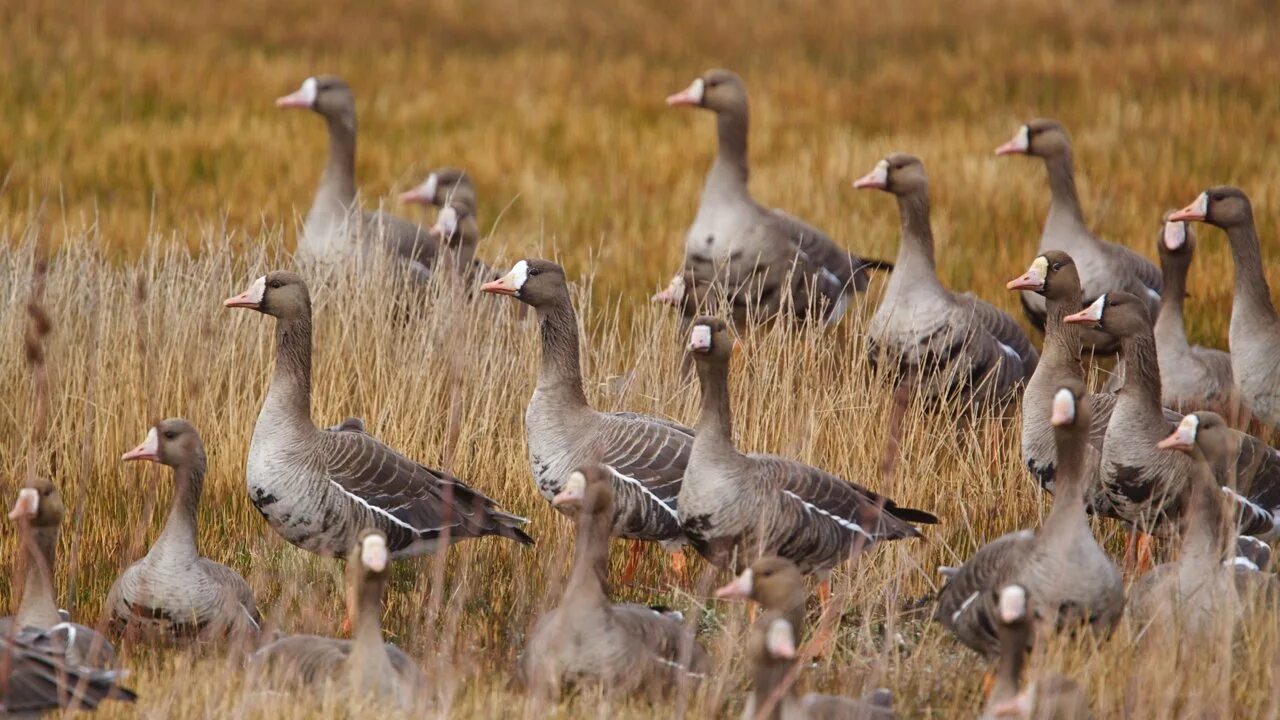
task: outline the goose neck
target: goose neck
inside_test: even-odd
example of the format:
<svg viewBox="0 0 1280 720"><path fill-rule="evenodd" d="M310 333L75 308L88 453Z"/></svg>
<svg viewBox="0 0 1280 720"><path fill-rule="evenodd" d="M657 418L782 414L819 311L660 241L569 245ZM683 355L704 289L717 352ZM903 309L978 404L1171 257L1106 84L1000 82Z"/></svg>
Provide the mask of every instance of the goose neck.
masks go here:
<svg viewBox="0 0 1280 720"><path fill-rule="evenodd" d="M907 276L912 283L926 282L937 285L933 237L930 216L930 204L927 191L920 190L897 195L897 201L900 215L901 233L900 247L895 268L895 275L900 274Z"/></svg>
<svg viewBox="0 0 1280 720"><path fill-rule="evenodd" d="M169 557L178 557L191 560L198 557L197 545L198 527L198 509L205 472L205 459L201 457L189 466L177 467L174 470L175 493L166 523L151 552L160 552Z"/></svg>
<svg viewBox="0 0 1280 720"><path fill-rule="evenodd" d="M546 393L573 407L587 407L587 400L583 391L577 319L569 299L566 294L561 300L548 307L539 309L542 355L537 388L539 392Z"/></svg>
<svg viewBox="0 0 1280 720"><path fill-rule="evenodd" d="M21 597L14 623L19 627L27 626L48 628L62 621L58 613L53 574L58 536L57 528L40 527L31 529L31 543L24 542L25 576Z"/></svg>
<svg viewBox="0 0 1280 720"><path fill-rule="evenodd" d="M280 419L312 427L311 407L312 324L309 305L305 311L293 317L280 317L277 322L276 362L264 407L280 415Z"/></svg>
<svg viewBox="0 0 1280 720"><path fill-rule="evenodd" d="M1070 149L1044 158L1051 191L1051 202L1046 223L1046 228L1059 228L1071 230L1085 230L1085 221L1074 178L1073 161Z"/></svg>
<svg viewBox="0 0 1280 720"><path fill-rule="evenodd" d="M1151 329L1145 329L1121 340L1121 352L1125 362L1125 382L1120 392L1121 396L1128 395L1136 397L1162 415L1161 403L1162 389L1154 338Z"/></svg>
<svg viewBox="0 0 1280 720"><path fill-rule="evenodd" d="M589 513L580 509L576 525L576 536L572 571L566 588L566 601L580 606L585 605L603 607L608 603L608 550L612 520L611 514L600 512Z"/></svg>
<svg viewBox="0 0 1280 720"><path fill-rule="evenodd" d="M1155 336L1166 346L1174 344L1183 346L1187 345L1183 314L1187 275L1189 269L1190 259L1189 255L1175 256L1163 253L1161 258L1162 278L1160 307L1155 322Z"/></svg>
<svg viewBox="0 0 1280 720"><path fill-rule="evenodd" d="M698 363L698 372L701 388L701 406L695 435L696 439L732 445L732 419L729 386L729 366L727 362L708 361Z"/></svg>
<svg viewBox="0 0 1280 720"><path fill-rule="evenodd" d="M354 173L356 152L356 122L353 114L341 114L326 118L329 137L329 156L322 178L317 200L335 204L333 209L344 212L350 209L355 202L356 190Z"/></svg>
<svg viewBox="0 0 1280 720"><path fill-rule="evenodd" d="M1237 302L1242 303L1247 312L1252 313L1264 320L1275 322L1277 315L1270 294L1269 286L1265 275L1259 241L1254 223L1250 215L1247 222L1239 223L1228 228L1227 233L1233 258L1235 278L1235 291Z"/></svg>
<svg viewBox="0 0 1280 720"><path fill-rule="evenodd" d="M734 195L746 195L749 176L747 153L748 149L748 112L745 106L741 109L723 110L716 113L718 149L716 158L708 176L706 190L719 194Z"/></svg>

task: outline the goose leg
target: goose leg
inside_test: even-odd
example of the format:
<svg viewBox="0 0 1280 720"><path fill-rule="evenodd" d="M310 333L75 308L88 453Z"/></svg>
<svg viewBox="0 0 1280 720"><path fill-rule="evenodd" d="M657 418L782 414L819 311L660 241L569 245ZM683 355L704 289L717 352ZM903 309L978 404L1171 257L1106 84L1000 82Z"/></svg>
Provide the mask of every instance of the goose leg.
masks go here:
<svg viewBox="0 0 1280 720"><path fill-rule="evenodd" d="M673 577L673 584L683 585L687 583L688 579L688 575L687 560L685 555L683 549L679 549L671 554L671 569Z"/></svg>
<svg viewBox="0 0 1280 720"><path fill-rule="evenodd" d="M644 549L644 542L637 540L632 540L630 544L630 549L628 555L628 559L623 571L621 582L628 585L633 581L639 565L640 559Z"/></svg>
<svg viewBox="0 0 1280 720"><path fill-rule="evenodd" d="M1152 566L1152 555L1154 539L1152 535L1133 529L1128 535L1124 560L1124 572L1133 577L1137 577L1149 570Z"/></svg>

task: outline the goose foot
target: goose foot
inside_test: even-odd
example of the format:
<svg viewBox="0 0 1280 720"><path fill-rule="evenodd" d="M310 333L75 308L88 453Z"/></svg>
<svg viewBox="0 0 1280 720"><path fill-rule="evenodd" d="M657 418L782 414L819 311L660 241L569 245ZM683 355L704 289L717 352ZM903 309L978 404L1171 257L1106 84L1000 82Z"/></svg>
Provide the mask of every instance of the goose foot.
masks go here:
<svg viewBox="0 0 1280 720"><path fill-rule="evenodd" d="M621 579L622 584L629 585L632 583L636 574L644 548L644 543L638 540L632 540L628 554L628 559L623 571Z"/></svg>

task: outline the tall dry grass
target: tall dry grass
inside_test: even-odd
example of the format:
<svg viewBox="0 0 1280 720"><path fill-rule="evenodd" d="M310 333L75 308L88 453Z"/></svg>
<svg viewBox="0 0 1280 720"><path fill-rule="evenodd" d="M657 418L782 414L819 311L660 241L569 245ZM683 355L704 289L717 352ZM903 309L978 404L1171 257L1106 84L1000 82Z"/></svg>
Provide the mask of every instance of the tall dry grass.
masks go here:
<svg viewBox="0 0 1280 720"><path fill-rule="evenodd" d="M65 528L59 571L66 605L78 619L96 619L111 579L155 538L171 493L168 472L118 463L157 417L185 415L202 431L211 461L199 531L203 552L246 573L271 625L288 632L335 633L341 614L340 567L287 546L267 529L244 496L243 464L271 362L271 321L219 305L264 270L283 265L323 162L323 123L305 113L276 112L269 102L315 71L341 72L355 87L362 126L358 169L367 202L382 202L439 163L468 166L481 189L488 260L549 255L568 266L585 335L586 392L598 408L654 412L691 422L698 391L679 370L683 341L670 314L643 302L675 266L713 145L710 117L661 108L661 98L713 64L739 69L751 88L753 187L761 201L796 212L863 253L892 257L897 243L897 216L888 197L854 194L846 184L891 149L918 153L931 173L942 279L1014 311L1002 284L1030 261L1048 194L1038 163L989 155L1026 117L1052 114L1072 128L1085 208L1100 231L1151 256L1161 210L1186 203L1207 183L1237 182L1253 196L1268 257L1277 253L1274 137L1277 19L1265 7L1242 1L1179 7L1155 3L918 2L887 8L873 2L565 3L552 7L498 0L469 3L227 3L181 8L150 0L117 6L37 2L1 4L0 165L8 172L0 200L0 348L0 460L6 500L26 467L31 401L21 348L37 238L56 246L44 301L55 327L47 348L52 396L48 439L33 451L76 512ZM532 551L494 540L464 542L442 558L399 563L388 600L387 634L427 667L436 711L456 717L543 716L508 685L508 671L535 616L553 601L568 567L570 528L533 491L521 426L537 368L536 326L500 298L461 299L447 287L397 299L376 271L316 288L316 421L361 414L378 437L427 464L443 464L531 521ZM797 456L943 517L922 542L892 543L835 576L841 609L836 650L804 674L807 687L848 694L881 685L893 688L906 716L971 717L979 705L979 663L910 605L936 589L935 565L953 564L999 533L1034 524L1048 508L1021 471L1015 426L908 410L892 478L880 474L892 403L886 384L866 372L859 328L864 311L834 332L771 326L752 335L733 376L740 447ZM348 711L332 693L303 698L243 697L237 662L217 652L130 647L126 657L142 699L136 707L107 707L108 717L320 717ZM1138 716L1196 715L1195 700L1212 694L1135 651L1126 628L1099 650L1063 640L1038 665L1064 669L1085 683L1100 717L1117 716L1130 675L1144 690ZM688 704L689 717L736 715L744 682L744 610L712 602L698 620L718 670ZM1250 626L1237 646L1232 715L1275 718L1279 640L1274 615ZM1199 342L1225 343L1230 261L1219 233L1205 230L1191 281L1190 331ZM616 596L698 610L703 594L666 584L665 558L650 552L634 586L616 588ZM675 708L617 707L588 695L552 710L556 717L674 716ZM2 533L0 552L13 559L15 537Z"/></svg>

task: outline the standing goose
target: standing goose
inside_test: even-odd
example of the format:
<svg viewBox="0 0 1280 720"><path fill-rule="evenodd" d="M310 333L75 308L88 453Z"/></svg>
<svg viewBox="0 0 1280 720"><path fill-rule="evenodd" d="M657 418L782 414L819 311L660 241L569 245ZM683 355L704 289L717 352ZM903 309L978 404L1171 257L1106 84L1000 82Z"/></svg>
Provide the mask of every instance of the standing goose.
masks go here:
<svg viewBox="0 0 1280 720"><path fill-rule="evenodd" d="M1086 720L1091 717L1087 698L1075 681L1058 674L1053 674L1023 686L1025 667L1034 636L1033 617L1027 591L1024 587L1014 584L999 589L996 599L996 633L999 638L999 662L994 686L980 720Z"/></svg>
<svg viewBox="0 0 1280 720"><path fill-rule="evenodd" d="M168 418L150 429L143 443L122 456L122 461L148 461L165 465L174 469L175 492L165 528L144 557L128 567L112 586L106 606L117 631L136 630L148 635L176 636L191 635L212 639L228 634L251 643L258 635L260 619L252 591L247 582L233 569L199 555L197 544L198 509L208 464L199 432L184 418Z"/></svg>
<svg viewBox="0 0 1280 720"><path fill-rule="evenodd" d="M65 611L57 608L54 580L57 546L65 508L57 488L47 477L37 477L33 486L21 488L8 517L17 523L22 562L25 570L20 599L16 615L0 619L0 636L24 636L25 640L57 654L67 665L94 668L107 668L115 665L115 653L111 644L99 633L91 628L70 621Z"/></svg>
<svg viewBox="0 0 1280 720"><path fill-rule="evenodd" d="M996 611L991 600L999 589L1012 582L1022 585L1039 602L1041 620L1048 631L1087 626L1099 637L1108 637L1122 612L1124 602L1123 583L1118 569L1093 536L1086 512L1089 475L1086 465L1086 449L1089 445L1091 418L1090 402L1082 382L1070 380L1055 393L1051 405L1051 420L1058 446L1056 488L1052 509L1038 533L1024 530L1006 534L979 549L954 575L939 593L935 619L952 631L963 644L990 658L1001 649L993 620Z"/></svg>
<svg viewBox="0 0 1280 720"><path fill-rule="evenodd" d="M778 456L740 453L734 446L728 375L733 345L724 321L705 316L695 319L688 348L696 362L702 396L696 434L679 500L680 519L691 544L712 563L721 567L744 568L760 555L775 554L794 562L802 572L826 575L834 566L880 541L918 537L921 533L909 523L935 524L938 518L924 511L898 506L890 499L817 468Z"/></svg>
<svg viewBox="0 0 1280 720"><path fill-rule="evenodd" d="M1169 220L1167 213L1157 243L1160 259L1163 288L1159 313L1155 319L1154 332L1162 386L1162 402L1165 406L1185 411L1211 407L1224 409L1230 402L1234 383L1229 352L1189 344L1186 336L1183 311L1187 275L1193 258L1196 239L1187 222ZM1118 390L1123 383L1123 361L1117 365L1106 387L1107 390Z"/></svg>
<svg viewBox="0 0 1280 720"><path fill-rule="evenodd" d="M1099 472L1101 491L1119 517L1145 531L1167 531L1166 521L1177 516L1195 462L1187 454L1161 452L1156 446L1173 428L1160 404L1161 385L1152 327L1144 302L1127 292L1105 293L1087 308L1067 317L1064 322L1088 325L1118 337L1126 367L1124 385L1118 394L1103 446ZM1235 490L1228 490L1237 505L1241 534L1257 535L1274 531L1280 504L1280 453L1253 437L1233 430L1237 438ZM1223 480L1225 470L1215 469Z"/></svg>
<svg viewBox="0 0 1280 720"><path fill-rule="evenodd" d="M357 189L354 175L356 150L356 113L354 95L346 82L336 76L322 75L307 78L296 92L276 99L276 107L312 110L327 120L329 136L329 158L298 242L298 256L307 260L328 263L340 262L370 247L384 248L399 260L407 263L417 278L428 277L436 259L436 244L427 231L418 225L384 212L360 212L357 201Z"/></svg>
<svg viewBox="0 0 1280 720"><path fill-rule="evenodd" d="M667 97L667 105L704 108L717 114L718 154L707 176L695 218L685 237L684 269L694 280L687 288L685 308L688 315L696 311L698 304L717 299L719 292L727 296L736 321L742 323L753 311L763 318L787 309L802 320L814 312L829 325L839 321L854 294L867 290L869 269L890 269L886 262L862 259L841 248L817 228L781 211L765 209L752 198L748 188L748 95L742 79L730 70L712 69L695 79L685 90Z"/></svg>
<svg viewBox="0 0 1280 720"><path fill-rule="evenodd" d="M453 255L452 259L459 271L471 273L487 279L497 276L489 268L475 259L476 248L482 237L477 216L477 194L469 175L461 169L445 167L431 171L422 184L400 195L401 202L433 205L439 209L430 233Z"/></svg>
<svg viewBox="0 0 1280 720"><path fill-rule="evenodd" d="M901 241L894 272L869 327L873 362L895 362L904 374L917 378L933 397L946 397L958 390L965 399L983 397L998 401L1009 400L1033 373L1040 356L1013 318L973 296L956 294L943 287L936 274L926 171L920 160L912 155L893 154L881 160L870 173L854 182L854 188L883 190L896 196L901 219Z"/></svg>
<svg viewBox="0 0 1280 720"><path fill-rule="evenodd" d="M29 627L15 631L9 628L0 634L0 715L7 717L32 718L56 709L93 710L106 699L134 702L137 696L133 691L120 686L127 671L116 669L102 669L71 662L63 645L41 630Z"/></svg>
<svg viewBox="0 0 1280 720"><path fill-rule="evenodd" d="M385 533L393 559L436 552L442 534L452 541L494 534L529 545L534 541L518 528L526 520L501 511L493 501L455 477L410 460L359 429L320 430L311 417L312 318L308 287L299 275L286 271L275 271L257 279L246 292L225 301L225 307L251 309L277 318L276 364L254 432L245 473L250 499L276 532L294 545L321 555L344 557L364 529L374 527Z"/></svg>
<svg viewBox="0 0 1280 720"><path fill-rule="evenodd" d="M573 471L552 503L575 517L576 536L572 571L557 607L538 619L520 661L520 676L530 691L543 697L557 697L571 685L599 685L609 692L624 695L642 692L652 698L670 696L672 684L702 678L709 669L709 657L676 616L636 604L610 604L607 579L608 541L614 525L613 487L598 464Z"/></svg>
<svg viewBox="0 0 1280 720"><path fill-rule="evenodd" d="M1022 126L1011 140L996 149L996 155L1021 154L1043 158L1047 172L1052 197L1037 251L1061 250L1071 254L1078 266L1086 302L1090 302L1101 294L1114 291L1126 291L1142 298L1152 317L1158 312L1161 287L1161 271L1153 264L1128 248L1099 239L1087 227L1075 186L1071 141L1066 129L1056 120L1036 119ZM1023 306L1027 316L1036 327L1043 328L1046 311L1043 298L1031 292L1023 292ZM1083 345L1095 353L1113 353L1118 349L1114 338L1086 330L1082 337Z"/></svg>
<svg viewBox="0 0 1280 720"><path fill-rule="evenodd" d="M1275 353L1280 344L1280 319L1271 300L1250 200L1241 189L1230 187L1215 187L1201 193L1194 202L1171 216L1170 220L1203 221L1225 230L1230 244L1235 270L1235 285L1229 334L1229 345L1234 380L1244 403L1253 414L1267 424L1280 427L1280 363L1276 362Z"/></svg>
<svg viewBox="0 0 1280 720"><path fill-rule="evenodd" d="M765 556L758 559L735 580L716 591L716 597L753 600L760 604L762 612L753 624L748 641L748 656L753 669L753 690L742 715L743 720L887 720L897 717L892 708L892 694L882 688L861 699L811 693L801 696L796 689L800 661L797 649L805 631L805 607L806 593L803 576L794 563L776 556Z"/></svg>
<svg viewBox="0 0 1280 720"><path fill-rule="evenodd" d="M580 363L578 326L562 267L544 259L519 260L505 277L481 286L483 292L511 296L536 310L541 330L542 356L537 385L526 409L525 422L530 463L538 491L550 502L563 490L565 481L576 468L593 463L603 464L613 488L615 515L612 533L618 537L677 545L684 542L677 501L694 441L694 431L665 419L632 413L601 413L591 408L584 393Z"/></svg>
<svg viewBox="0 0 1280 720"><path fill-rule="evenodd" d="M427 683L423 673L411 658L394 645L383 642L381 624L383 598L390 573L390 555L386 536L379 530L369 529L361 532L348 555L346 573L348 616L354 618L352 641L309 635L296 635L283 638L259 649L249 658L249 676L270 687L284 689L316 687L327 682L339 683L358 698L370 696L393 702L401 708L410 708L418 691Z"/></svg>

